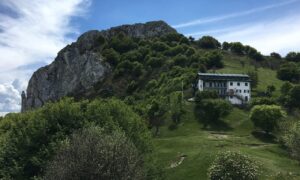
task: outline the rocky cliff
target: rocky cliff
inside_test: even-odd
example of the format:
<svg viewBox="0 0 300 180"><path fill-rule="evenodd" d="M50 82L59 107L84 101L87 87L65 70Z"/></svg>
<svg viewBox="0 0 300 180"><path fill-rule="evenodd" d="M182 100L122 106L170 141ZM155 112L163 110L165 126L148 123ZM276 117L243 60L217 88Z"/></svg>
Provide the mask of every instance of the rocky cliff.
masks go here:
<svg viewBox="0 0 300 180"><path fill-rule="evenodd" d="M92 50L100 36L104 37L108 40L115 35L121 32L131 37L138 38L150 38L176 32L176 31L163 21L154 21L143 24L142 23L130 25L124 25L101 31L93 30L94 31L89 31L80 36L76 42L69 45L60 51L55 59L51 64L39 69L34 73L29 82L26 94L22 92L22 111L25 111L34 108L43 106L46 102L59 100L62 97L72 95L89 91L95 84L99 84L105 77L110 76L111 69L109 65L104 62L101 54L93 52Z"/></svg>

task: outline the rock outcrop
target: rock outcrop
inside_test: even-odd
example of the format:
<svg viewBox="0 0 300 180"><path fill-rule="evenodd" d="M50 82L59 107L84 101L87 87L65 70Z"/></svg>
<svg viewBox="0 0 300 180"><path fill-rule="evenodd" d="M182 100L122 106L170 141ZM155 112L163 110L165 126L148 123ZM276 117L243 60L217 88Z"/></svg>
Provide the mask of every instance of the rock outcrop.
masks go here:
<svg viewBox="0 0 300 180"><path fill-rule="evenodd" d="M113 36L121 32L131 37L144 38L149 38L164 35L164 34L176 32L177 31L162 21L155 21L153 22L149 22L144 24L124 25L112 28L108 30L99 31L95 30L89 31L80 36L76 42L69 45L60 51L54 61L50 64L37 70L30 79L27 90L26 95L22 93L22 111L25 111L34 108L43 106L46 102L52 101L56 101L65 96L79 94L88 91L96 84L100 83L107 76L109 76L111 71L110 66L103 61L101 54L91 51L95 45L96 42L100 36L104 37L109 40Z"/></svg>

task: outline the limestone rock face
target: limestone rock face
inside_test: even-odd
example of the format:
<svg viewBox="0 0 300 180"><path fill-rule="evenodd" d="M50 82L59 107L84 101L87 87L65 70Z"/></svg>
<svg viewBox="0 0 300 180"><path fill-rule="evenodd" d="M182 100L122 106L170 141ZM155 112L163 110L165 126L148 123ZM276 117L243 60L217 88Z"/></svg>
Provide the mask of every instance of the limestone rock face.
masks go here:
<svg viewBox="0 0 300 180"><path fill-rule="evenodd" d="M88 52L84 54L80 55L77 49L75 48L60 53L53 63L36 71L31 78L27 89L27 93L26 102L22 103L26 106L21 108L25 111L29 109L37 107L41 107L45 102L50 101L54 101L59 99L64 96L69 95L80 93L89 90L96 83L100 81L104 78L105 73L109 73L110 67L103 63L101 57L96 54Z"/></svg>
<svg viewBox="0 0 300 180"><path fill-rule="evenodd" d="M70 95L70 96L87 92L96 84L102 81L105 77L110 75L111 69L108 64L104 63L101 54L92 51L93 47L95 47L98 39L101 36L108 40L113 36L121 32L131 37L144 38L149 38L175 32L177 32L163 21L156 21L143 24L125 25L112 28L108 30L99 31L95 30L89 31L80 36L76 42L69 45L60 51L54 61L50 64L37 70L32 76L29 82L26 94L22 94L22 111L26 111L30 109L43 106L47 101L56 101L65 96Z"/></svg>

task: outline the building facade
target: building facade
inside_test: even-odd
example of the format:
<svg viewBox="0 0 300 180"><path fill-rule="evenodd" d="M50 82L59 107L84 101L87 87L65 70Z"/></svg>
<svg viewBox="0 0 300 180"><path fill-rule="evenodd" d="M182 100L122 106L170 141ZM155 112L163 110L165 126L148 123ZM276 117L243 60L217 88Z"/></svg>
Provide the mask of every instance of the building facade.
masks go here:
<svg viewBox="0 0 300 180"><path fill-rule="evenodd" d="M240 74L226 74L206 73L198 73L198 82L197 87L200 91L211 90L216 91L219 95L219 96L224 98L228 100L233 104L237 104L239 105L248 103L250 101L251 97L250 77L248 75Z"/></svg>

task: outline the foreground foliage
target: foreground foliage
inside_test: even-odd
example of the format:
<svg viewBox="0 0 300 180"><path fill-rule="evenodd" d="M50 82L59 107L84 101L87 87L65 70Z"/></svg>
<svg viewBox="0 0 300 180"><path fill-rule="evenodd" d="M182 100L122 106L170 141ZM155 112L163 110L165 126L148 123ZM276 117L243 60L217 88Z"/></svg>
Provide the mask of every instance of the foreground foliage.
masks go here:
<svg viewBox="0 0 300 180"><path fill-rule="evenodd" d="M89 180L100 179L122 179L126 180L145 179L143 167L143 159L140 155L134 144L127 139L124 134L115 131L109 134L103 133L103 129L96 127L89 127L73 134L68 142L57 153L46 169L46 174L45 179L50 180L57 180L61 179L68 180L76 180L85 179Z"/></svg>
<svg viewBox="0 0 300 180"><path fill-rule="evenodd" d="M151 141L151 137L143 120L126 105L122 102L114 99L110 100L95 100L91 102L86 101L76 102L72 99L65 99L57 103L50 103L37 110L19 114L12 114L4 118L0 123L0 178L26 179L43 174L47 163L54 155L61 146L66 138L75 131L91 124L101 127L104 132L111 132L117 130L123 132L128 139L135 145L139 153L146 155L151 152L152 146Z"/></svg>

